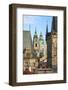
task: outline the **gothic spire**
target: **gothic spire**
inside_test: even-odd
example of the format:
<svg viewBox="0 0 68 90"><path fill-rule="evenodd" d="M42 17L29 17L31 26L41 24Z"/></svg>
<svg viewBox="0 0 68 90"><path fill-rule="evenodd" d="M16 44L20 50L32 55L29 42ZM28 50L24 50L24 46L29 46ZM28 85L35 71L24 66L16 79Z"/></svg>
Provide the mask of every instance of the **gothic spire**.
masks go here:
<svg viewBox="0 0 68 90"><path fill-rule="evenodd" d="M51 32L57 32L57 16L53 16L52 21L52 25Z"/></svg>
<svg viewBox="0 0 68 90"><path fill-rule="evenodd" d="M47 24L46 29L45 40L47 41L48 30L48 26Z"/></svg>
<svg viewBox="0 0 68 90"><path fill-rule="evenodd" d="M48 24L46 27L46 36L48 32Z"/></svg>

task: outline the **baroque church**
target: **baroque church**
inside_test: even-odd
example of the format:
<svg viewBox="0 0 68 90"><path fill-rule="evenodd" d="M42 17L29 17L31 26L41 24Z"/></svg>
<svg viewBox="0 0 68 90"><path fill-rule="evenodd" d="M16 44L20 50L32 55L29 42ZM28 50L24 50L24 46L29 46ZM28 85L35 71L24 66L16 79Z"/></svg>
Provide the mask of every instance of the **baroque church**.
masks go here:
<svg viewBox="0 0 68 90"><path fill-rule="evenodd" d="M50 69L48 68L54 69L50 71L57 72L57 17L54 16L52 20L52 25L51 32L48 32L48 27L47 25L46 30L45 41L44 41L42 33L40 31L40 35L38 37L36 29L33 37L33 41L32 42L31 36L31 32L29 31L23 31L23 66L24 66L23 68L24 74L28 74L30 73L34 74L32 73L37 73L39 72L39 68L40 68L41 68L42 72L44 70L43 67L44 67L46 71ZM39 64L41 66L39 67ZM46 45L45 43L46 41ZM47 68L46 66L47 64Z"/></svg>
<svg viewBox="0 0 68 90"><path fill-rule="evenodd" d="M33 39L33 50L35 54L36 52L36 56L34 57L40 57L44 56L44 41L42 33L41 32L39 38L35 29L35 33Z"/></svg>

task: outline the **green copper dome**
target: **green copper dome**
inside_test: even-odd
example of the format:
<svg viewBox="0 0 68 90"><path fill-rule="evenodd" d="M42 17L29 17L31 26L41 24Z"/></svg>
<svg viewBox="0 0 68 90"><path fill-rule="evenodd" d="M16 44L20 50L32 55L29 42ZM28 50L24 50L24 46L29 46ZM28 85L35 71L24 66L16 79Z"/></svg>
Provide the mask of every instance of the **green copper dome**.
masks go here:
<svg viewBox="0 0 68 90"><path fill-rule="evenodd" d="M40 35L39 40L43 40L43 36L41 31Z"/></svg>
<svg viewBox="0 0 68 90"><path fill-rule="evenodd" d="M39 42L40 44L44 44L44 40L43 37L42 32L40 33Z"/></svg>

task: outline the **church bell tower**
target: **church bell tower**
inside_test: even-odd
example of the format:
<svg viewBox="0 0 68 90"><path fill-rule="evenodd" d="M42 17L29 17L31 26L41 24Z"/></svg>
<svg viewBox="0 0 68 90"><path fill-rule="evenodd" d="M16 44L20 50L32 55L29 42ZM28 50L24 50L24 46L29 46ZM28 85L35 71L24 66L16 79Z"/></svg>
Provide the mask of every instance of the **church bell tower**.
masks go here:
<svg viewBox="0 0 68 90"><path fill-rule="evenodd" d="M39 45L37 32L35 28L35 33L33 39L33 46L34 50L38 50L39 49Z"/></svg>
<svg viewBox="0 0 68 90"><path fill-rule="evenodd" d="M39 47L40 57L44 56L44 41L43 36L41 31L39 38Z"/></svg>
<svg viewBox="0 0 68 90"><path fill-rule="evenodd" d="M37 32L35 28L35 33L33 39L33 57L35 57L35 58L39 56L39 42Z"/></svg>

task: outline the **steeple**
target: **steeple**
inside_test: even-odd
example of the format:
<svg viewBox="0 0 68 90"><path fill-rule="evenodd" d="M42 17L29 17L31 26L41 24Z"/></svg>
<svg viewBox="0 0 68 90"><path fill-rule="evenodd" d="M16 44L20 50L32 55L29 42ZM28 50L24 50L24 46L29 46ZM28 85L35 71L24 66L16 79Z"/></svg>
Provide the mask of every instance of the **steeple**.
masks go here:
<svg viewBox="0 0 68 90"><path fill-rule="evenodd" d="M35 29L34 38L38 38L36 28Z"/></svg>
<svg viewBox="0 0 68 90"><path fill-rule="evenodd" d="M46 29L45 39L47 42L48 30L48 26L47 24Z"/></svg>
<svg viewBox="0 0 68 90"><path fill-rule="evenodd" d="M41 37L42 36L42 32L40 32Z"/></svg>
<svg viewBox="0 0 68 90"><path fill-rule="evenodd" d="M33 47L35 51L39 49L38 37L37 32L35 27L35 31L33 39Z"/></svg>
<svg viewBox="0 0 68 90"><path fill-rule="evenodd" d="M57 16L53 16L52 21L52 25L51 32L57 32Z"/></svg>
<svg viewBox="0 0 68 90"><path fill-rule="evenodd" d="M46 27L46 36L48 32L48 24Z"/></svg>
<svg viewBox="0 0 68 90"><path fill-rule="evenodd" d="M42 32L40 32L39 41L40 43L41 41L44 45L44 41L43 37Z"/></svg>
<svg viewBox="0 0 68 90"><path fill-rule="evenodd" d="M35 35L37 35L37 32L35 27Z"/></svg>
<svg viewBox="0 0 68 90"><path fill-rule="evenodd" d="M41 31L40 33L39 40L43 40L43 36Z"/></svg>

